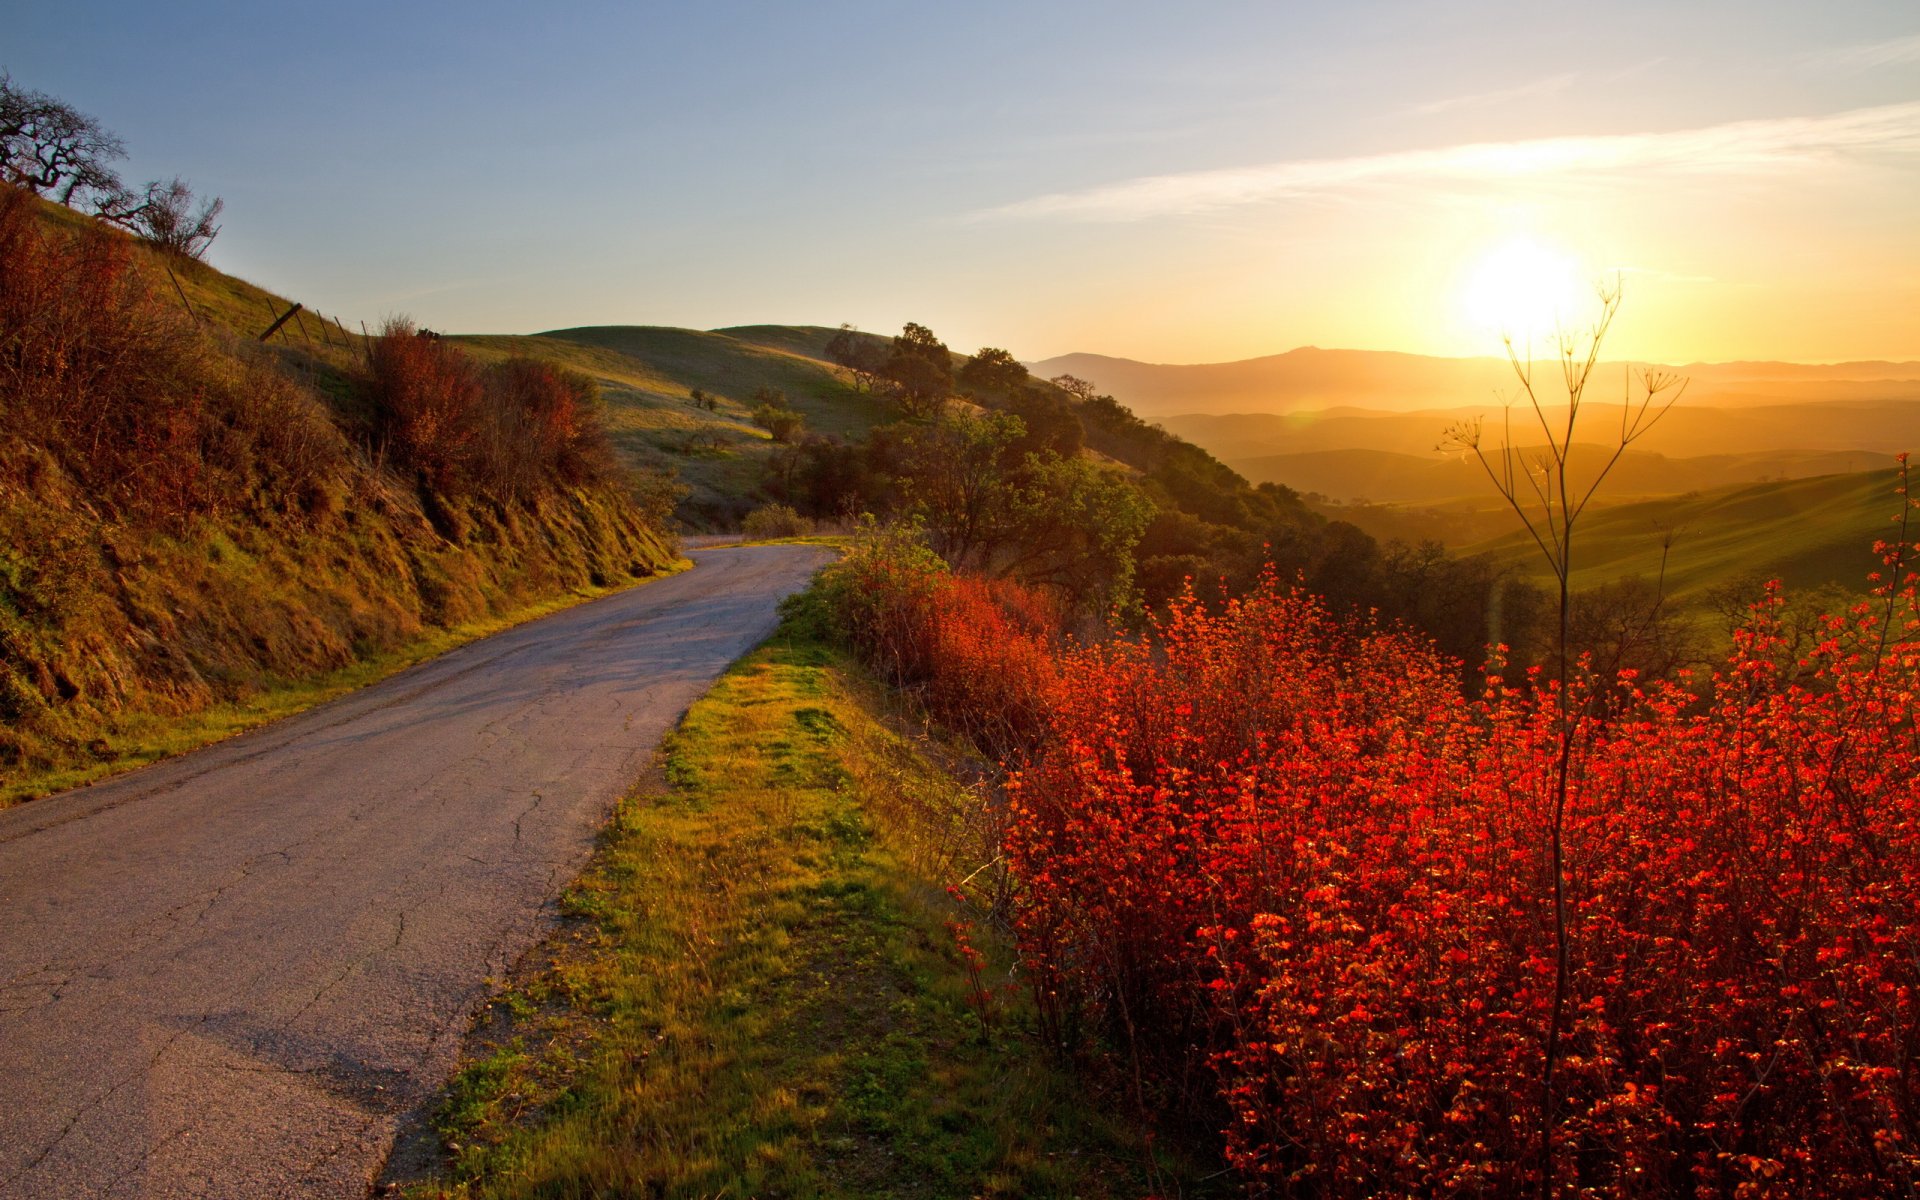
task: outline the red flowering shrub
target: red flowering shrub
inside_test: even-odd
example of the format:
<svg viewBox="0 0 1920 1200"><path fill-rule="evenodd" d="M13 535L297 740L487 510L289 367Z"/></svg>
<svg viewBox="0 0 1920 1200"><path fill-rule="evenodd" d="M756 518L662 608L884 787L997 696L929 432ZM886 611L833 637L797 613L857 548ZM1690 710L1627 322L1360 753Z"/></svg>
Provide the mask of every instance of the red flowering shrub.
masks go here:
<svg viewBox="0 0 1920 1200"><path fill-rule="evenodd" d="M1230 1160L1254 1192L1328 1196L1514 1194L1539 1191L1550 1163L1550 1192L1617 1196L1914 1195L1920 1183L1920 609L1904 541L1877 599L1827 622L1827 638L1803 659L1784 653L1778 595L1755 611L1723 670L1683 686L1574 675L1565 696L1574 731L1565 843L1570 977L1550 1103L1544 1077L1555 980L1553 881L1547 846L1561 725L1561 685L1537 674L1517 685L1491 675L1477 701L1461 698L1448 665L1413 637L1351 625L1270 578L1249 595L1211 608L1187 597L1137 639L1063 650L1014 626L987 586L933 577L895 593L900 679L922 689L937 717L963 724L1031 710L1040 721L1007 744L1031 752L1013 779L1006 855L1018 883L1016 920L1036 994L1059 1029L1089 1021L1128 1057L1144 1102L1217 1122Z"/></svg>
<svg viewBox="0 0 1920 1200"><path fill-rule="evenodd" d="M1554 979L1551 877L1544 848L1558 732L1555 685L1516 689L1492 678L1479 704L1461 704L1435 656L1404 636L1343 629L1315 601L1268 584L1213 614L1188 599L1150 637L1067 657L1049 747L1017 780L1007 853L1023 889L1020 929L1040 988L1103 1019L1171 1099L1205 1081L1225 1100L1227 1152L1248 1179L1279 1192L1324 1195L1515 1193L1539 1187L1543 1054ZM1623 679L1623 715L1580 725L1566 832L1572 969L1569 1017L1551 1121L1557 1187L1606 1194L1891 1194L1920 1185L1920 750L1913 713L1920 659L1912 588L1883 608L1834 622L1806 686L1776 656L1769 611L1760 612L1700 701L1671 686L1640 691ZM1592 682L1575 679L1571 710L1588 712Z"/></svg>

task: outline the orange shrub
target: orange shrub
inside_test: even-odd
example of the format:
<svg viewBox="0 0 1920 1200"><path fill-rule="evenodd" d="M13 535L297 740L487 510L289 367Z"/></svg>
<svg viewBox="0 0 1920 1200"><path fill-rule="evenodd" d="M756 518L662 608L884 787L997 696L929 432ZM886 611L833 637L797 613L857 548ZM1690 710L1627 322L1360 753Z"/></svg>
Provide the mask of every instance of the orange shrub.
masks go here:
<svg viewBox="0 0 1920 1200"><path fill-rule="evenodd" d="M615 462L599 416L597 389L592 380L567 369L520 356L485 369L451 342L419 331L405 319L389 320L372 346L371 383L378 428L395 461L416 470L430 490L446 497L478 493L501 499L529 500L558 488L598 483L612 477Z"/></svg>
<svg viewBox="0 0 1920 1200"><path fill-rule="evenodd" d="M173 523L193 514L246 505L259 495L281 506L343 463L344 443L313 397L270 368L217 354L205 334L156 294L128 238L97 229L75 236L56 231L37 219L34 199L11 187L0 187L0 402L9 438L44 448L92 494L125 518Z"/></svg>

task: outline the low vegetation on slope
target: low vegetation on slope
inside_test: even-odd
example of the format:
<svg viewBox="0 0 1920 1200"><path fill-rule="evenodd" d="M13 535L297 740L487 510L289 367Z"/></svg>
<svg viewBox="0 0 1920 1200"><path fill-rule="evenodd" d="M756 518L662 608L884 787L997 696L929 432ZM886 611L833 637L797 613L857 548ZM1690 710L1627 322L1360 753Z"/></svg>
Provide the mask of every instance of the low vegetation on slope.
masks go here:
<svg viewBox="0 0 1920 1200"><path fill-rule="evenodd" d="M629 500L596 429L590 384L534 362L482 370L434 340L397 326L367 346L333 328L299 349L279 350L228 333L166 278L207 272L8 188L0 197L0 701L0 796L33 791L50 771L94 768L150 753L151 718L172 719L348 666L441 630L575 589L613 584L665 568L674 555Z"/></svg>

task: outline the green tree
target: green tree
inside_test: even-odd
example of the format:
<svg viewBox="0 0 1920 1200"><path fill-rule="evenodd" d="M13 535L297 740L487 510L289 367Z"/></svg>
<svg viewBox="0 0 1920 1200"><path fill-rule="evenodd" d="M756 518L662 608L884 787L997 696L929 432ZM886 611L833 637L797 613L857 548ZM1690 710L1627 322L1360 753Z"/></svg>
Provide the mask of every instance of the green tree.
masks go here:
<svg viewBox="0 0 1920 1200"><path fill-rule="evenodd" d="M1087 458L1048 453L1029 455L1016 483L1015 533L995 564L1000 572L1059 589L1071 608L1096 614L1134 604L1135 550L1154 514L1154 504L1123 475Z"/></svg>
<svg viewBox="0 0 1920 1200"><path fill-rule="evenodd" d="M904 413L911 417L927 417L937 412L953 389L953 373L950 350L926 327L909 321L892 341L890 351L880 373L889 381L894 396Z"/></svg>
<svg viewBox="0 0 1920 1200"><path fill-rule="evenodd" d="M857 390L872 391L887 359L887 351L884 343L877 336L864 334L852 325L843 323L825 346L827 359L851 373Z"/></svg>
<svg viewBox="0 0 1920 1200"><path fill-rule="evenodd" d="M998 411L979 414L950 411L931 422L906 427L897 446L897 475L903 506L924 525L931 547L954 567L1013 577L1058 589L1072 607L1091 612L1131 599L1134 549L1152 516L1152 503L1121 475L1085 458L1023 451L1026 430L1019 417Z"/></svg>
<svg viewBox="0 0 1920 1200"><path fill-rule="evenodd" d="M804 415L783 405L762 404L753 411L752 417L755 423L768 431L773 441L777 443L786 444L796 441L804 428Z"/></svg>
<svg viewBox="0 0 1920 1200"><path fill-rule="evenodd" d="M973 388L1000 391L1011 389L1024 384L1030 376L1027 369L1006 350L993 347L983 347L963 365L958 375L959 382Z"/></svg>
<svg viewBox="0 0 1920 1200"><path fill-rule="evenodd" d="M980 415L950 412L929 423L909 428L898 441L899 488L906 506L924 522L932 549L954 566L982 569L1013 530L1015 497L1004 463L1008 448L1025 433L1021 421L1011 415L991 412Z"/></svg>

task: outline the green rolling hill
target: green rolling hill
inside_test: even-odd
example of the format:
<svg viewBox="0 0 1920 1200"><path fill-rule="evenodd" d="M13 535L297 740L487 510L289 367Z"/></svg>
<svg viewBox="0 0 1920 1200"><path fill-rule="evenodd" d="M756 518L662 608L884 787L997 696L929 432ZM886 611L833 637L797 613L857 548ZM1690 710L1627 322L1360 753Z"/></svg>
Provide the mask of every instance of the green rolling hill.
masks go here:
<svg viewBox="0 0 1920 1200"><path fill-rule="evenodd" d="M1431 505L1488 498L1492 491L1483 469L1466 455L1415 455L1368 449L1312 451L1227 460L1229 464L1254 483L1273 482L1340 501ZM1781 451L1680 457L1629 450L1614 467L1604 489L1610 500L1671 495L1677 490L1703 490L1749 483L1844 473L1888 465L1893 456L1859 451ZM1598 445L1578 445L1575 460L1595 464L1604 461L1608 449Z"/></svg>
<svg viewBox="0 0 1920 1200"><path fill-rule="evenodd" d="M1665 579L1669 592L1683 601L1715 585L1757 573L1780 579L1791 588L1834 583L1865 590L1868 574L1880 565L1871 548L1876 540L1896 537L1901 509L1895 469L1729 487L1590 510L1576 530L1574 586L1584 589L1636 573L1651 579L1662 572L1663 544L1672 539L1665 553ZM1532 578L1550 578L1534 544L1521 531L1464 548L1467 553L1486 552Z"/></svg>
<svg viewBox="0 0 1920 1200"><path fill-rule="evenodd" d="M731 526L752 503L748 498L776 445L750 418L760 388L778 389L805 418L807 431L852 437L891 418L885 401L855 388L842 371L820 357L833 330L819 327L753 326L707 331L665 327L603 326L552 331L536 335L461 335L454 340L487 358L523 354L561 363L596 378L605 400L608 428L616 448L628 465L673 473L692 490L679 512L694 527ZM710 397L711 409L694 401L695 389Z"/></svg>

